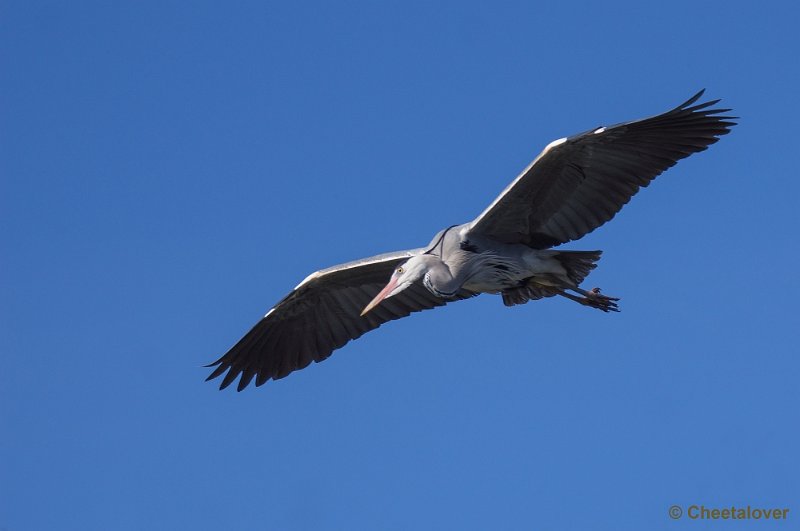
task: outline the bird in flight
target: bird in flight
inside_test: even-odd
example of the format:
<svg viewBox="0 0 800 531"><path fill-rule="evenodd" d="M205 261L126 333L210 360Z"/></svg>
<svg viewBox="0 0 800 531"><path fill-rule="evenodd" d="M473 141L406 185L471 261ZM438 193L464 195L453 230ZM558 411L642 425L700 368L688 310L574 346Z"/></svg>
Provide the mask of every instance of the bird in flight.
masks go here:
<svg viewBox="0 0 800 531"><path fill-rule="evenodd" d="M559 250L552 247L576 240L610 220L639 190L681 159L706 149L734 126L736 117L722 115L730 110L712 107L721 100L696 103L703 91L666 113L648 118L595 129L551 142L521 174L474 220L441 230L426 247L386 253L313 272L270 310L243 338L209 367L216 367L206 380L224 375L219 388L224 389L238 377L239 392L255 378L256 387L328 358L333 351L386 322L484 293L500 294L505 305L515 305L557 295L605 312L618 312L617 298L606 296L597 288L586 290L579 286L600 259L601 251Z"/></svg>

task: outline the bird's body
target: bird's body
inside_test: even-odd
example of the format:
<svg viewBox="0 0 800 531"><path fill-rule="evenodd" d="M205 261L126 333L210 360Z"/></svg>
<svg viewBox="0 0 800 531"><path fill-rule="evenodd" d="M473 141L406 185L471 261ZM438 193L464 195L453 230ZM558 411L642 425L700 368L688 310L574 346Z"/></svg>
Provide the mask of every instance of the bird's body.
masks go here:
<svg viewBox="0 0 800 531"><path fill-rule="evenodd" d="M527 277L546 267L547 258L535 250L519 244L506 244L478 236L469 237L468 225L459 225L443 231L441 237L443 241L438 247L435 241L431 242L432 251L423 257L430 257L428 279L422 282L432 292L453 295L460 287L476 293L496 293L516 285ZM448 251L442 252L439 247Z"/></svg>
<svg viewBox="0 0 800 531"><path fill-rule="evenodd" d="M476 293L487 293L494 294L517 288L536 279L545 282L553 278L561 280L566 286L570 285L568 270L557 257L576 253L571 251L540 250L521 244L509 244L470 232L470 223L447 228L438 234L428 247L428 251L417 258L425 263L426 267L423 284L431 293L443 298L452 297L461 289Z"/></svg>
<svg viewBox="0 0 800 531"><path fill-rule="evenodd" d="M611 219L640 188L684 157L707 148L736 124L720 114L728 109L708 109L719 100L693 105L703 92L662 115L608 127L601 127L553 142L473 221L441 230L426 247L374 256L322 270L310 275L272 309L222 357L211 365L217 365L208 380L226 373L219 388L225 388L240 375L239 391L256 378L256 386L328 357L337 348L388 321L483 293L501 294L505 305L523 304L531 300L558 295L605 312L617 311L617 299L600 294L599 289L585 290L579 286L595 266L602 252L551 249L556 246L579 238Z"/></svg>

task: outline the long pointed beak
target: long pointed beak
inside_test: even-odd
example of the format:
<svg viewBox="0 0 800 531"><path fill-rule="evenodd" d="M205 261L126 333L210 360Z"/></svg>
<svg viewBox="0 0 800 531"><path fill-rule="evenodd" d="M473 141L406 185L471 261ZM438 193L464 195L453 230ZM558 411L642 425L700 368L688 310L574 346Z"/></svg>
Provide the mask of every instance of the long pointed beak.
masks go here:
<svg viewBox="0 0 800 531"><path fill-rule="evenodd" d="M397 279L393 277L390 281L375 297L363 310L360 315L363 316L376 306L390 294L397 286Z"/></svg>

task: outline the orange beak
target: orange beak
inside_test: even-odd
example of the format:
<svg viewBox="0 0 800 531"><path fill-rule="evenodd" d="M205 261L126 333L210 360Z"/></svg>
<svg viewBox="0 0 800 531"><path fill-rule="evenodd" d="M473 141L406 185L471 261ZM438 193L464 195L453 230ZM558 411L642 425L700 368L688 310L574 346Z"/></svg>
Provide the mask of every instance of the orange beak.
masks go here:
<svg viewBox="0 0 800 531"><path fill-rule="evenodd" d="M397 278L393 277L390 281L375 297L364 309L360 315L363 316L376 306L383 300L388 297L397 286Z"/></svg>

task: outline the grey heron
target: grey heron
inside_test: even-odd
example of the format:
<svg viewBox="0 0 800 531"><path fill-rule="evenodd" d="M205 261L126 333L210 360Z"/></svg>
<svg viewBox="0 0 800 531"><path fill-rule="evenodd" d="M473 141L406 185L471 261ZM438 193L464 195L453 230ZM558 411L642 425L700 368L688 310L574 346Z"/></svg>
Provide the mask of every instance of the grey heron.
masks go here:
<svg viewBox="0 0 800 531"><path fill-rule="evenodd" d="M224 375L219 389L227 388L238 376L240 392L255 378L256 387L327 358L333 351L386 322L483 293L500 294L505 305L515 305L546 297L561 296L604 312L618 311L617 298L606 296L596 288L587 291L579 286L600 259L601 251L558 250L554 247L580 238L613 218L638 190L681 159L706 149L734 126L736 117L722 115L731 109L712 108L719 100L696 104L704 90L676 108L652 117L594 129L551 142L521 174L474 220L441 230L426 247L383 254L313 272L270 310L245 336L209 367L216 367L206 380Z"/></svg>

